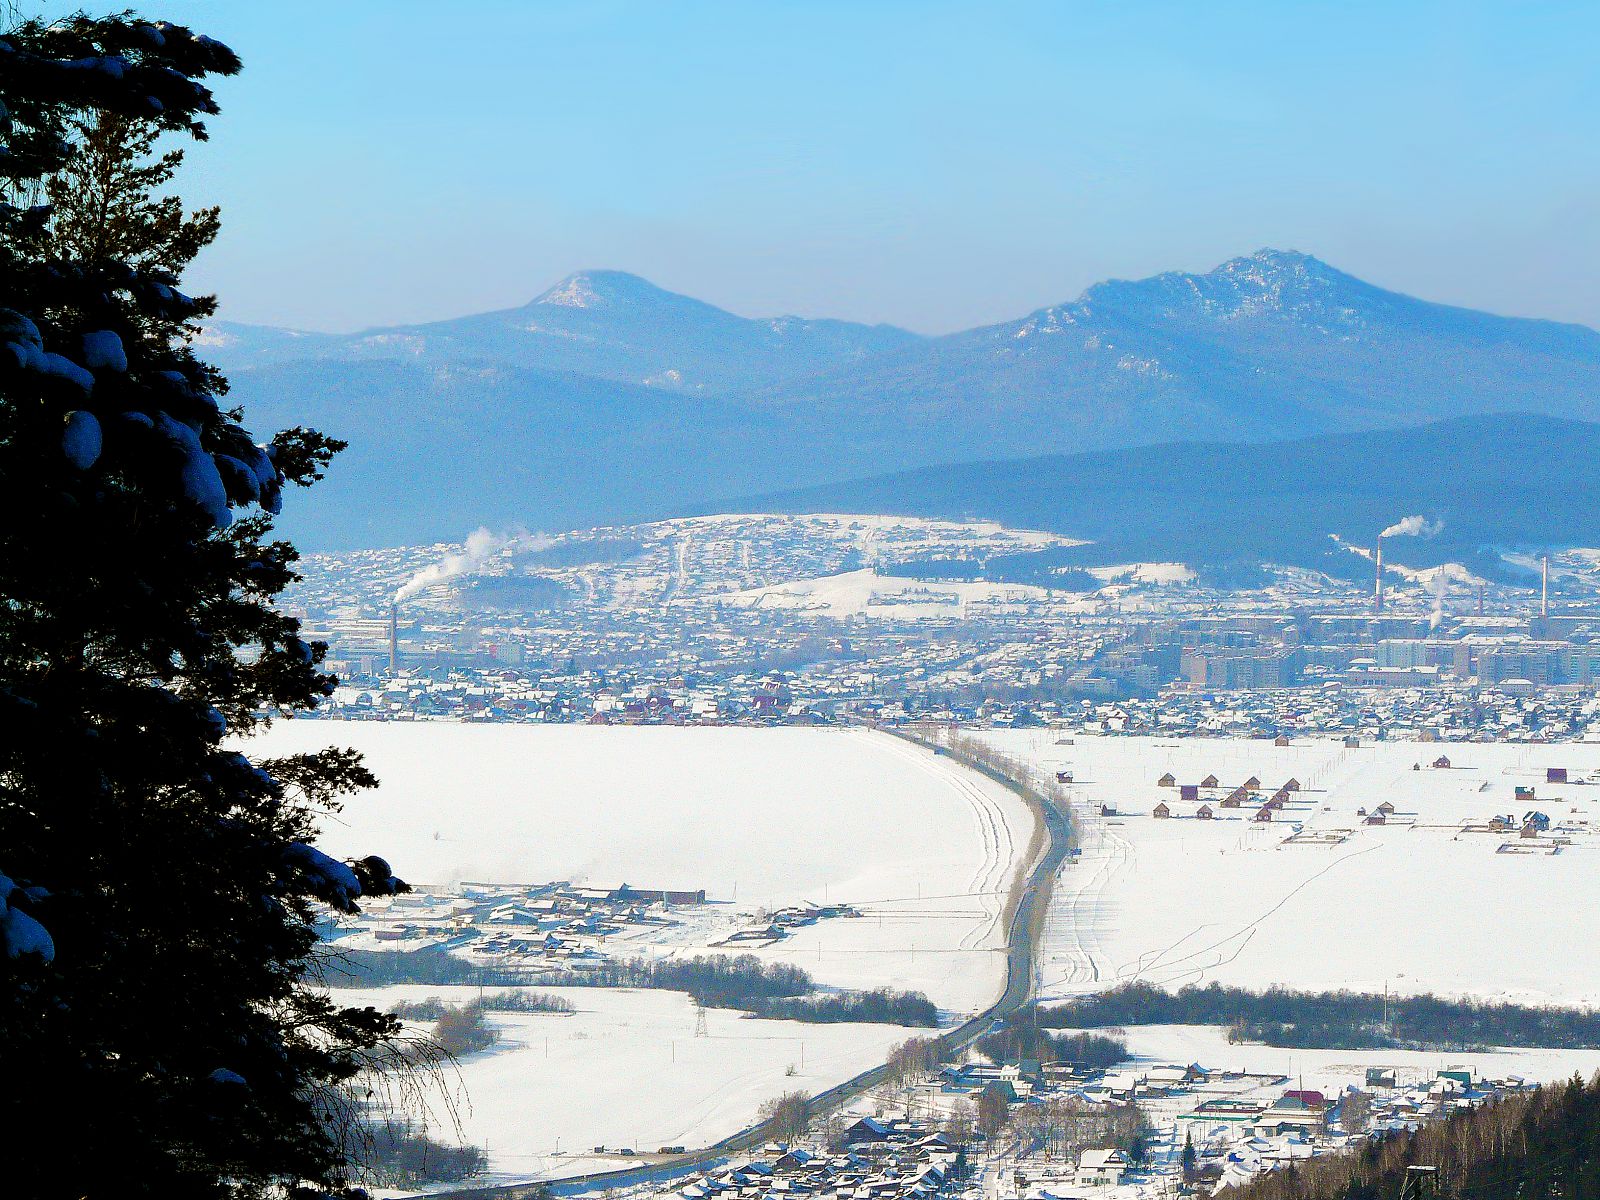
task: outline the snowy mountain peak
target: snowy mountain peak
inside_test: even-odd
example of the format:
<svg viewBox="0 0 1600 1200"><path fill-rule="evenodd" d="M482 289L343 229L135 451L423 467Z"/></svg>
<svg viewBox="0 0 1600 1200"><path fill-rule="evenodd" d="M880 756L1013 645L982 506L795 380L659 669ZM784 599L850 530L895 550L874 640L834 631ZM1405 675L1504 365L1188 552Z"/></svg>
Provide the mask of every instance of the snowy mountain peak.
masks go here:
<svg viewBox="0 0 1600 1200"><path fill-rule="evenodd" d="M1267 248L1229 260L1205 273L1169 272L1134 281L1114 280L1092 286L1074 303L1038 314L1062 322L1070 320L1080 323L1112 312L1158 314L1165 320L1188 318L1229 322L1243 319L1273 317L1309 323L1322 327L1347 327L1362 320L1362 309L1386 305L1386 294L1305 253Z"/></svg>
<svg viewBox="0 0 1600 1200"><path fill-rule="evenodd" d="M1264 248L1250 255L1229 260L1209 273L1211 277L1231 281L1238 285L1266 288L1323 288L1356 282L1353 278L1311 255L1296 251L1286 251Z"/></svg>
<svg viewBox="0 0 1600 1200"><path fill-rule="evenodd" d="M595 270L578 272L568 276L538 296L531 302L533 306L541 305L582 309L593 309L619 306L671 295L637 275L616 270Z"/></svg>

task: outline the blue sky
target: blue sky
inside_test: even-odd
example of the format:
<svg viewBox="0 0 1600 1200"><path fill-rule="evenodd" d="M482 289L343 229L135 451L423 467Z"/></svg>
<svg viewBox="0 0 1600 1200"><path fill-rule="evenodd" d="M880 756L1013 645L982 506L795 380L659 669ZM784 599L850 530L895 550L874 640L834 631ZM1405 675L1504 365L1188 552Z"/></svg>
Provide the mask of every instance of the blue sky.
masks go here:
<svg viewBox="0 0 1600 1200"><path fill-rule="evenodd" d="M1139 3L700 2L301 0L149 0L143 11L192 24L234 45L247 70L218 89L224 106L210 144L193 152L183 191L224 207L224 237L197 266L192 282L220 293L228 318L338 331L516 305L575 268L618 267L746 314L832 315L938 332L1018 316L1104 278L1201 268L1266 245L1306 250L1374 282L1442 301L1600 325L1600 4Z"/></svg>

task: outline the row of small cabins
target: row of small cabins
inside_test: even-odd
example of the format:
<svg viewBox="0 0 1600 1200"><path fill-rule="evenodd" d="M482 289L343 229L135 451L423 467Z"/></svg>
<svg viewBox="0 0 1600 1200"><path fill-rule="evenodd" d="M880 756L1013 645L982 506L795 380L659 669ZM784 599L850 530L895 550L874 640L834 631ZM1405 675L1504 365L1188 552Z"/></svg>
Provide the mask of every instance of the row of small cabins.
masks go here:
<svg viewBox="0 0 1600 1200"><path fill-rule="evenodd" d="M1270 823L1302 786L1296 778L1290 778L1264 802L1260 802L1260 779L1254 775L1230 791L1216 803L1222 809L1238 809L1259 804L1251 819L1256 822ZM1193 815L1197 820L1215 819L1216 810L1211 803L1201 801L1201 790L1221 791L1222 787L1215 775L1209 775L1197 784L1179 784L1173 774L1168 771L1157 780L1157 787L1178 788L1180 800L1200 803ZM1549 829L1549 817L1542 813L1530 810L1519 824L1512 817L1495 815L1488 825L1492 831L1508 831L1517 827L1522 838L1530 839ZM1397 810L1391 802L1383 801L1371 809L1359 808L1357 814L1367 826L1384 826ZM1531 785L1515 785L1513 798L1518 802L1533 802L1536 798L1536 789ZM1546 782L1567 783L1567 768L1548 767ZM1153 807L1152 816L1159 819L1172 818L1172 806L1162 800ZM1451 761L1444 755L1429 765L1435 769L1452 769ZM1101 816L1117 815L1108 806L1102 806Z"/></svg>
<svg viewBox="0 0 1600 1200"><path fill-rule="evenodd" d="M1273 814L1281 810L1302 786L1296 778L1290 778L1262 803L1260 795L1261 783L1258 777L1252 776L1243 783L1231 789L1216 804L1221 809L1241 809L1247 806L1255 807L1254 821L1269 822L1274 819ZM1157 782L1159 787L1178 788L1180 801L1200 802L1202 790L1221 791L1222 787L1214 775L1209 775L1197 784L1178 784L1172 773L1166 773ZM1193 816L1203 820L1215 818L1216 811L1209 802L1201 802ZM1168 818L1172 816L1172 807L1162 800L1153 808L1152 815L1157 818Z"/></svg>

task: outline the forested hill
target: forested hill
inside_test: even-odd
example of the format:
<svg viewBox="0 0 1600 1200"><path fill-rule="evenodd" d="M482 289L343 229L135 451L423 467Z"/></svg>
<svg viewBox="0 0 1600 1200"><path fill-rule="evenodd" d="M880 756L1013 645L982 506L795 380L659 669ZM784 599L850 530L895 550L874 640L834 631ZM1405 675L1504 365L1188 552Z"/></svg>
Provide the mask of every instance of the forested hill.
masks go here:
<svg viewBox="0 0 1600 1200"><path fill-rule="evenodd" d="M1509 414L1454 419L1410 429L1319 436L1272 444L1178 443L1124 450L942 466L751 498L735 505L734 511L883 513L936 518L982 518L1094 540L1069 562L1179 561L1194 564L1264 561L1319 567L1343 574L1361 562L1328 535L1369 547L1376 533L1402 515L1420 513L1444 526L1432 539L1391 539L1387 552L1395 562L1470 561L1487 547L1543 544L1600 545L1600 425L1545 417Z"/></svg>

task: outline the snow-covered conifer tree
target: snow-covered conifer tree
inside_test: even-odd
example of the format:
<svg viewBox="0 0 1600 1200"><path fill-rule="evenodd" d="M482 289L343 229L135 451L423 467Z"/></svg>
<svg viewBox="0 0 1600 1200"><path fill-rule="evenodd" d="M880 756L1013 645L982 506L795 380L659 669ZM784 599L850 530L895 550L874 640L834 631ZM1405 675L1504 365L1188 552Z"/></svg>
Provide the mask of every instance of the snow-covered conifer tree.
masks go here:
<svg viewBox="0 0 1600 1200"><path fill-rule="evenodd" d="M332 686L316 646L272 602L293 578L294 549L268 535L286 487L315 482L339 444L303 428L256 441L225 402L225 381L192 353L191 334L212 303L183 293L179 274L216 231L217 215L159 195L179 160L152 153L161 135L201 137L216 105L203 79L239 70L231 50L188 29L127 16L19 23L0 37L0 1063L5 1195L201 1197L339 1193L346 1185L350 1084L395 1030L392 1017L338 1006L306 981L319 905L352 912L361 896L403 888L380 858L338 862L311 845L316 811L372 779L348 751L253 763L224 741L272 715L312 707Z"/></svg>

